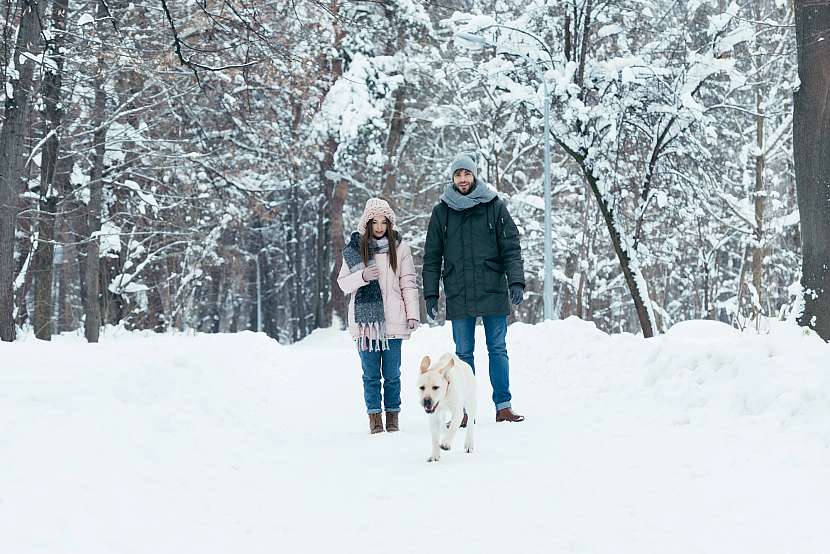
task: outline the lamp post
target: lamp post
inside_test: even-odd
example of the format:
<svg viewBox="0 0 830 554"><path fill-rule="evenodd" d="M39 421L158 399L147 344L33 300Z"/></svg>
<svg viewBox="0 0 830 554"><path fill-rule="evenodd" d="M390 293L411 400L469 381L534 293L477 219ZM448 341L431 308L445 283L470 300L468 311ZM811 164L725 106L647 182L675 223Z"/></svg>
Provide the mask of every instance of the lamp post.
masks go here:
<svg viewBox="0 0 830 554"><path fill-rule="evenodd" d="M550 146L549 107L550 101L548 85L544 73L540 68L536 61L525 56L526 61L531 62L539 74L543 85L544 99L544 230L544 279L543 290L544 320L553 320L553 280L552 259L551 214L552 210L550 172ZM493 45L477 34L462 32L458 32L456 36L477 46L488 45ZM501 25L491 25L479 30L482 31L494 27L509 29L529 36L541 44L550 57L549 51L543 41L533 34L523 30Z"/></svg>

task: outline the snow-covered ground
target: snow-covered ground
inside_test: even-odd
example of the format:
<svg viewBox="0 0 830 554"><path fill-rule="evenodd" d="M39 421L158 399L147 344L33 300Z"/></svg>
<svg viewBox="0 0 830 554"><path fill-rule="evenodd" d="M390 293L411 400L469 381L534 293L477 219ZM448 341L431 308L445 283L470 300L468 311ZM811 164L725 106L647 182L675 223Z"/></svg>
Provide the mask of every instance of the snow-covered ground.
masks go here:
<svg viewBox="0 0 830 554"><path fill-rule="evenodd" d="M514 409L528 417L522 424L494 423L482 329L478 357L480 410L474 454L461 452L462 435L439 463L426 463L430 445L426 418L417 405L414 383L420 356L451 350L450 326L420 329L404 347L402 432L370 436L363 406L358 357L345 333L321 330L296 345L283 346L258 334L206 335L112 333L93 346L76 337L59 337L50 344L28 339L0 346L0 552L12 554L184 553L492 553L829 553L830 538L824 526L830 513L830 346L786 323L766 335L742 334L716 322L689 321L652 340L602 333L588 323L573 319L536 325L512 324L508 335Z"/></svg>

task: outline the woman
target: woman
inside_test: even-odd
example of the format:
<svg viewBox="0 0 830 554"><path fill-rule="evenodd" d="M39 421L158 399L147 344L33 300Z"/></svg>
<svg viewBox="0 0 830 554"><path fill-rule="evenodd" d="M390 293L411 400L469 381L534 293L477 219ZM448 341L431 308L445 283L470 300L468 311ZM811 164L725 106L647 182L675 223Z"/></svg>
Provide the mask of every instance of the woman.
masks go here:
<svg viewBox="0 0 830 554"><path fill-rule="evenodd" d="M386 413L386 432L399 431L401 344L417 327L420 320L415 268L410 249L393 228L396 218L388 202L378 198L371 198L367 202L356 232L352 234L343 252L344 261L337 281L343 292L351 295L349 306L349 330L357 345L363 373L364 400L369 418L370 433L383 432L382 403Z"/></svg>

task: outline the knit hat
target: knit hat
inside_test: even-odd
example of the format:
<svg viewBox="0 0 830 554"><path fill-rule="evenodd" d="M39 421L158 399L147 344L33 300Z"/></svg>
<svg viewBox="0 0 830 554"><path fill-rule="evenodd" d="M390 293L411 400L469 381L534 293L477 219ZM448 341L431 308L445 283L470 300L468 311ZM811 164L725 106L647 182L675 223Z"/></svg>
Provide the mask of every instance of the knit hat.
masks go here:
<svg viewBox="0 0 830 554"><path fill-rule="evenodd" d="M462 153L457 155L452 162L450 170L450 176L454 175L457 170L461 169L465 169L469 171L476 177L477 171L476 164L470 156Z"/></svg>
<svg viewBox="0 0 830 554"><path fill-rule="evenodd" d="M368 221L369 221L378 216L384 216L394 226L396 218L395 214L387 202L379 198L370 198L367 202L362 216L358 224L358 231L361 236L365 234Z"/></svg>

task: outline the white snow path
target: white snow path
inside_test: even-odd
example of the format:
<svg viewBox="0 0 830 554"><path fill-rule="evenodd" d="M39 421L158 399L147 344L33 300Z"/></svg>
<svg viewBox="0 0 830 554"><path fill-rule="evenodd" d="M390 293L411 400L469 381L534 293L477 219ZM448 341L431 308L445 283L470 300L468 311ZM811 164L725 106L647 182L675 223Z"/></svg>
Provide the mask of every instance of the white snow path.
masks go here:
<svg viewBox="0 0 830 554"><path fill-rule="evenodd" d="M31 340L0 346L0 552L9 553L416 552L518 552L827 553L830 539L823 526L830 511L830 347L786 327L769 336L742 335L712 322L690 322L648 342L631 335L607 335L576 319L533 326L513 324L508 331L513 406L528 418L523 424L495 423L481 327L477 359L480 412L473 455L461 452L462 436L439 463L425 463L430 447L426 416L417 407L414 383L419 357L452 349L449 327L421 329L403 348L402 432L370 436L363 406L358 357L344 333L325 329L292 346L282 346L260 335L119 335L92 346L65 336L49 344Z"/></svg>

